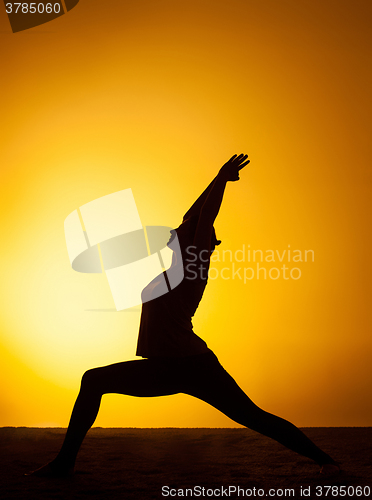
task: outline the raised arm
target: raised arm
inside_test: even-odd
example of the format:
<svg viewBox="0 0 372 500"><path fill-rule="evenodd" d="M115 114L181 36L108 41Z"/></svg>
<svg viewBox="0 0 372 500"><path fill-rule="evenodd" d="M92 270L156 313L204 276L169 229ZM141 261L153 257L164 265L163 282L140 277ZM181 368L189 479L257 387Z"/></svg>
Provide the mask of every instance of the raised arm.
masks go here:
<svg viewBox="0 0 372 500"><path fill-rule="evenodd" d="M218 214L223 198L226 185L229 181L234 182L239 180L239 171L249 163L248 155L240 154L239 156L235 155L226 163L223 165L206 195L205 200L200 210L199 218L193 244L200 260L206 262L206 268L209 264L209 260L211 244L211 237L214 222Z"/></svg>
<svg viewBox="0 0 372 500"><path fill-rule="evenodd" d="M229 180L233 182L239 180L239 171L249 163L248 156L242 154L238 156L236 155L232 156L229 161L223 165L215 179L213 184L200 211L200 216L203 216L203 219L207 219L212 225L219 211L221 205L226 184Z"/></svg>
<svg viewBox="0 0 372 500"><path fill-rule="evenodd" d="M183 221L193 216L199 216L202 208L206 201L211 190L215 182L220 175L222 170L226 171L232 168L235 169L238 160L245 165L241 164L237 172L247 164L249 163L249 159L245 164L244 162L243 158L246 160L248 156L242 154L238 156L234 155L221 169L220 172L211 182L186 213L183 217ZM234 180L238 180L240 177L233 179ZM235 175L235 170L234 170L232 175Z"/></svg>
<svg viewBox="0 0 372 500"><path fill-rule="evenodd" d="M208 186L199 197L185 214L183 217L183 221L193 216L199 216L202 207L205 202L210 191L217 177L217 175Z"/></svg>

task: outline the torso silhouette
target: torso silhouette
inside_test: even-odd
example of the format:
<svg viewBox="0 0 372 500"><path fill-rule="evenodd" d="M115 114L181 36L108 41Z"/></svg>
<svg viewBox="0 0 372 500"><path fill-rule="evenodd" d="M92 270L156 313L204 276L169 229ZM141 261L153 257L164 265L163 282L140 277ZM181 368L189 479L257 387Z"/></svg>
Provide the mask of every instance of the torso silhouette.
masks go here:
<svg viewBox="0 0 372 500"><path fill-rule="evenodd" d="M192 279L186 273L181 283L167 293L159 295L159 288L164 286L164 272L146 286L142 293L142 311L136 355L147 358L163 356L189 356L209 352L207 344L193 332L192 319L204 292L208 280ZM177 268L171 269L166 272L168 279L172 283L172 272L177 272Z"/></svg>

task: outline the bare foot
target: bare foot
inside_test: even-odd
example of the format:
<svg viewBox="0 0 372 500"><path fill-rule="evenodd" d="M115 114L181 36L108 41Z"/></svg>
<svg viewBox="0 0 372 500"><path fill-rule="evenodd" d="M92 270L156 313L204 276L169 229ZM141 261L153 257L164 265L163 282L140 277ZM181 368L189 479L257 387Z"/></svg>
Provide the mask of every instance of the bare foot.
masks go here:
<svg viewBox="0 0 372 500"><path fill-rule="evenodd" d="M339 475L341 472L340 466L338 464L334 463L329 463L331 464L324 464L321 468L319 473L325 476L330 476Z"/></svg>
<svg viewBox="0 0 372 500"><path fill-rule="evenodd" d="M53 478L69 477L73 476L74 472L73 468L60 468L53 464L53 462L51 462L34 471L28 472L30 473L25 473L25 476L48 477Z"/></svg>

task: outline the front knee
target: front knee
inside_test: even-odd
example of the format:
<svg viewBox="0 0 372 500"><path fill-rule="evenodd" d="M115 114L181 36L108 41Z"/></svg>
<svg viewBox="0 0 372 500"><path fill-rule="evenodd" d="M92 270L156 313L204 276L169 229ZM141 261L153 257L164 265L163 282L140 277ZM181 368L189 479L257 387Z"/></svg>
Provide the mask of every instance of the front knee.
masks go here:
<svg viewBox="0 0 372 500"><path fill-rule="evenodd" d="M98 370L99 369L95 368L94 369L90 369L85 372L82 377L81 382L81 390L93 389L91 388L96 387L97 387L98 375Z"/></svg>

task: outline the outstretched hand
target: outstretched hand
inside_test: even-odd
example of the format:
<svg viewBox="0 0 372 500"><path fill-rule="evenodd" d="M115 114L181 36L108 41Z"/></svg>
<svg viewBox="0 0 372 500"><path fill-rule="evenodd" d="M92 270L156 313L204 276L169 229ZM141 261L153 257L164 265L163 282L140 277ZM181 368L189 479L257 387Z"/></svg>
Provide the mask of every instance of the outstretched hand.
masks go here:
<svg viewBox="0 0 372 500"><path fill-rule="evenodd" d="M231 182L237 181L240 179L239 175L239 171L247 165L251 160L247 160L248 155L244 154L236 155L231 157L229 161L224 164L220 170L220 174L228 181L233 181Z"/></svg>

